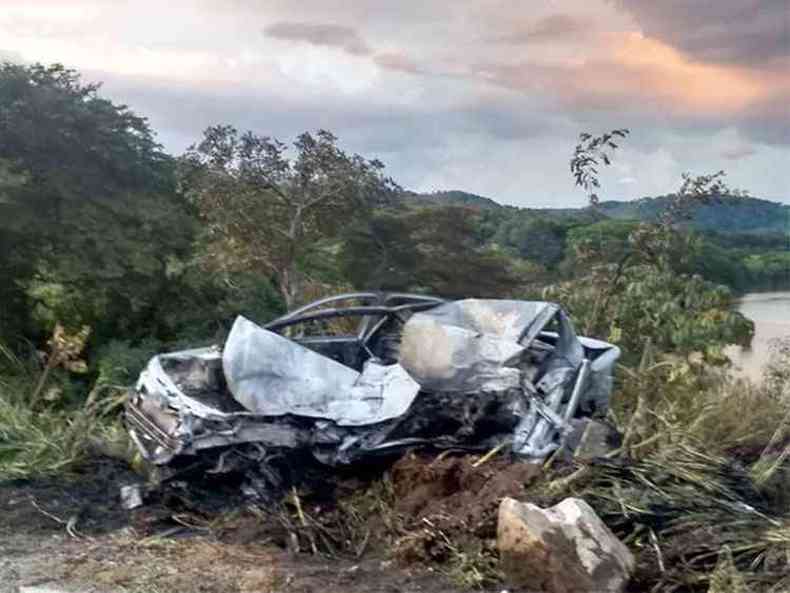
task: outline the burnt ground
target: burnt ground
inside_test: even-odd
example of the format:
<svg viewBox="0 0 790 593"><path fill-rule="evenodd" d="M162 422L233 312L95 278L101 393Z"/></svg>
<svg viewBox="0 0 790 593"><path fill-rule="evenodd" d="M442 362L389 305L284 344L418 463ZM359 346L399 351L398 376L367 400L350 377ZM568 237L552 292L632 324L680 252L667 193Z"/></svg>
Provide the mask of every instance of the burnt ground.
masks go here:
<svg viewBox="0 0 790 593"><path fill-rule="evenodd" d="M70 479L40 479L0 483L0 593L14 591L16 586L52 586L77 592L188 593L293 591L299 593L413 592L440 593L472 588L501 591L494 548L497 505L503 496L520 496L539 471L535 467L496 458L474 468L475 456L406 456L390 467L382 480L380 468L339 476L335 481L301 486L281 504L252 504L241 495L238 481L227 479L178 481L149 497L146 506L129 512L120 506L119 487L140 481L123 463L99 457Z"/></svg>

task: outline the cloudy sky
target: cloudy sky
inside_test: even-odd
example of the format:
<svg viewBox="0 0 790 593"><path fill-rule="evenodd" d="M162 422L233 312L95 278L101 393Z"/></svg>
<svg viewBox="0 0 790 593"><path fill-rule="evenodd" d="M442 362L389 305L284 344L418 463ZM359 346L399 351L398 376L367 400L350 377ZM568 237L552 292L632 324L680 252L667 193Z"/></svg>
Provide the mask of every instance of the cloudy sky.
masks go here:
<svg viewBox="0 0 790 593"><path fill-rule="evenodd" d="M177 154L197 139L207 125L224 122L286 140L307 129L326 128L336 133L346 149L383 160L396 181L415 190L462 189L521 206L564 206L584 203L584 195L573 187L567 163L578 133L628 126L633 133L604 179L602 196L623 200L675 190L682 172L703 173L725 168L731 185L751 190L753 195L790 202L790 2L783 0L299 0L0 0L0 57L24 61L61 62L83 72L87 80L104 82L103 93L148 117L168 150Z"/></svg>

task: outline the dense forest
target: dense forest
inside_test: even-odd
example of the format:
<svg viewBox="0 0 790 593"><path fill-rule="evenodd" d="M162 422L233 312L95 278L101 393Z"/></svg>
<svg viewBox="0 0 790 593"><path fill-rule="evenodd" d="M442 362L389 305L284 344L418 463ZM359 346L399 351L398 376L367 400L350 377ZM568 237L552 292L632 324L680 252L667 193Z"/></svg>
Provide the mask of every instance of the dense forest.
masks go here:
<svg viewBox="0 0 790 593"><path fill-rule="evenodd" d="M684 303L682 314L689 319L711 304L700 295L711 295L729 321L714 331L731 342L748 340L748 322L730 315L726 304L736 291L788 286L790 255L781 226L790 208L727 190L720 173L683 184L677 195L626 203L592 200L588 208L536 209L503 206L490 199L458 191L421 194L402 189L377 160L345 152L331 131L303 132L291 144L254 132L240 132L228 124L209 127L183 155L167 155L144 117L101 96L99 84L83 83L78 73L59 66L6 64L0 69L0 303L0 338L12 352L42 349L58 325L72 332L89 327L85 345L87 383L124 383L145 358L158 349L219 340L238 313L263 322L319 295L356 289L430 292L445 296L536 298L567 295L565 304L587 332L639 341L621 326L627 322L627 295L638 292L631 281L687 278L707 291ZM612 148L585 134L586 142L576 147L577 185L592 194L590 159ZM711 333L690 327L666 339L665 349L697 348ZM603 302L593 294L601 284L608 287ZM54 375L69 375L62 367Z"/></svg>
<svg viewBox="0 0 790 593"><path fill-rule="evenodd" d="M428 204L438 207L463 206L482 211L481 217L486 220L487 240L506 249L510 253L541 266L544 271L561 276L563 260L568 263L578 242L598 235L618 236L623 240L640 223L656 221L669 205L672 196L646 197L629 202L603 201L595 207L544 209L519 208L500 205L492 199L460 191L443 191L425 194L407 192L403 200L415 207ZM739 292L751 290L784 289L790 286L790 206L748 196L719 196L714 200L694 205L688 219L682 225L689 234L697 237L697 253L691 270L710 280L725 284Z"/></svg>
<svg viewBox="0 0 790 593"><path fill-rule="evenodd" d="M5 341L24 339L39 345L59 322L92 328L91 347L96 351L119 343L213 339L237 312L262 320L322 292L352 288L423 291L449 296L538 296L543 287L576 278L588 265L581 254L592 249L613 263L630 250L634 232L667 208L668 196L629 203L603 202L584 209L542 210L501 206L492 200L458 191L421 194L405 191L385 175L384 164L344 152L331 132L302 133L290 147L276 139L219 125L209 129L184 156L166 155L144 118L101 97L98 85L82 83L77 74L62 67L4 65L0 75L0 129L1 291L0 330ZM684 237L683 257L669 262L673 270L738 290L788 286L790 261L784 225L790 208L750 197L717 196L705 203L694 204L692 216L677 226Z"/></svg>
<svg viewBox="0 0 790 593"><path fill-rule="evenodd" d="M563 303L581 332L617 343L624 351L612 419L625 436L621 452L632 462L660 465L668 459L686 459L691 448L706 452L701 464L720 478L721 455L744 452L740 468L760 463L755 483L788 508L778 480L787 480L783 434L787 401L778 396L788 383L787 360L776 359L762 388L735 383L727 376L726 344L750 342L754 326L732 308L738 291L790 287L789 207L753 198L725 186L722 173L683 178L675 194L623 203L598 200L597 168L608 165L628 133L623 130L569 141L571 172L590 200L589 208L549 210L500 206L494 200L457 191L422 194L403 190L377 159L346 152L331 131L294 131L294 138L280 139L222 124L208 128L183 155L167 155L145 118L103 96L100 88L66 67L4 63L0 75L0 477L52 473L76 466L91 450L87 438L123 439L117 424L118 405L148 357L158 351L220 342L238 313L262 323L318 296L355 289L414 291L442 295L551 300ZM780 531L755 519L728 532L737 565L746 575L759 572ZM722 542L707 538L698 564L679 562L654 582L707 584ZM697 512L714 527L728 511L714 504ZM692 481L677 492L706 491L707 483ZM611 519L621 509L607 507Z"/></svg>

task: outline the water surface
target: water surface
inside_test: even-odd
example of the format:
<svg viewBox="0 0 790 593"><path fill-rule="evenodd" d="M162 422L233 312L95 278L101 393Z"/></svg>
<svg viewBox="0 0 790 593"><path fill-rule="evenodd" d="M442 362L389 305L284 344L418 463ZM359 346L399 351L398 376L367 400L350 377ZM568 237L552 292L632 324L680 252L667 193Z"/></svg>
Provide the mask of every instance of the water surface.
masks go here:
<svg viewBox="0 0 790 593"><path fill-rule="evenodd" d="M751 348L745 349L738 346L728 347L726 351L738 368L738 373L754 380L760 380L763 368L770 358L772 341L781 338L790 338L790 290L780 292L772 292L750 293L741 298L738 304L738 309L755 323L755 333Z"/></svg>

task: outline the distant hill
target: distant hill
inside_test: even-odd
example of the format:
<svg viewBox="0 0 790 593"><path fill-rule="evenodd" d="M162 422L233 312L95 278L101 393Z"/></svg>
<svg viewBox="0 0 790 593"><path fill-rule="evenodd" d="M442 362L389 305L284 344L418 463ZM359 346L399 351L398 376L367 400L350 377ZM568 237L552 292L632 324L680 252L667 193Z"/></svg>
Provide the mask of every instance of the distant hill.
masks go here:
<svg viewBox="0 0 790 593"><path fill-rule="evenodd" d="M425 205L459 205L487 209L511 210L515 216L533 214L543 218L560 219L571 216L598 218L626 219L647 221L654 220L669 204L671 196L647 197L631 201L606 201L600 203L597 213L591 213L589 208L540 209L516 208L502 205L490 198L458 190L427 193L407 192L403 199L409 203ZM723 197L708 204L698 206L693 212L692 226L698 230L725 233L790 233L790 205L751 197L745 198Z"/></svg>
<svg viewBox="0 0 790 593"><path fill-rule="evenodd" d="M790 206L757 198L745 198L723 197L697 207L693 211L692 226L698 230L732 233L784 232L790 232ZM670 196L661 196L654 198L644 198L629 202L608 201L600 203L600 211L608 217L618 219L652 220L669 205Z"/></svg>
<svg viewBox="0 0 790 593"><path fill-rule="evenodd" d="M450 190L448 191L439 191L428 193L420 193L408 191L403 197L405 201L419 204L452 205L469 206L483 208L504 208L502 205L490 198L458 190Z"/></svg>

